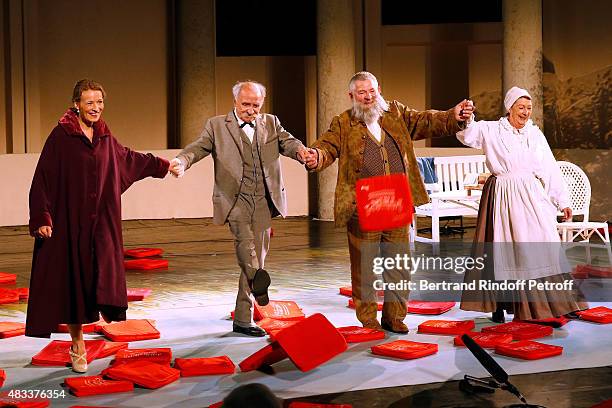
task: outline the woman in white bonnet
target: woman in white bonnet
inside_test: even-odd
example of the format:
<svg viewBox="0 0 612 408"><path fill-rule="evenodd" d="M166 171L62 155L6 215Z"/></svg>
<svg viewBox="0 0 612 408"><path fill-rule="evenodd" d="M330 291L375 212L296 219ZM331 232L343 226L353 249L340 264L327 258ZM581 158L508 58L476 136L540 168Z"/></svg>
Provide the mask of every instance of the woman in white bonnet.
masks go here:
<svg viewBox="0 0 612 408"><path fill-rule="evenodd" d="M473 114L465 130L457 133L457 138L465 145L483 150L486 156L486 163L491 174L483 189L474 241L481 254L486 249L484 243L494 243L487 253L489 264L492 268L479 275L476 270L467 275L465 280L491 279L496 281L529 279L541 282L555 283L571 279L567 262L561 251L556 224L557 211L562 212L564 220L571 220L572 214L568 192L557 164L545 137L538 127L531 121L532 105L531 96L524 88L512 87L505 96L504 103L507 114L497 121L474 121ZM493 321L504 322L504 310L514 314L516 320L544 319L563 316L588 307L574 291L544 290L533 289L502 292L484 291L464 292L461 305L462 309L489 312L493 312ZM469 100L465 106L467 113L472 112L473 106Z"/></svg>

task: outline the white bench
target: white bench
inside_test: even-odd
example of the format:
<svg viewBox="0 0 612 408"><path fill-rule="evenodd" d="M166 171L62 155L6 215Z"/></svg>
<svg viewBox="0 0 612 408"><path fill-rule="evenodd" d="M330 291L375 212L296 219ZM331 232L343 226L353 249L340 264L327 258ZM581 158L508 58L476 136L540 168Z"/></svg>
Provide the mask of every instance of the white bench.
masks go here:
<svg viewBox="0 0 612 408"><path fill-rule="evenodd" d="M415 214L410 232L411 243L418 242L436 244L440 242L439 217L458 216L478 216L478 195L468 196L464 186L465 175L470 173L475 174L487 172L484 155L467 155L469 156L434 157L435 171L439 182L432 184L426 184L426 189L431 191L430 197L431 202L415 208ZM417 220L419 216L431 217L432 233L431 239L417 234Z"/></svg>

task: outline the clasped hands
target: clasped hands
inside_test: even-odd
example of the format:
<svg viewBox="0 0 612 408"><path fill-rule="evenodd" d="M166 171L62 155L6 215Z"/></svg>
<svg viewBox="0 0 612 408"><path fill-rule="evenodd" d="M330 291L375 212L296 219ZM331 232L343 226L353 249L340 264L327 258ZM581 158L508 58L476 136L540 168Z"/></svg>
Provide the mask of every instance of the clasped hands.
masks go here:
<svg viewBox="0 0 612 408"><path fill-rule="evenodd" d="M170 166L168 170L174 177L179 178L183 176L185 172L185 167L180 159L176 158L175 158L170 161Z"/></svg>
<svg viewBox="0 0 612 408"><path fill-rule="evenodd" d="M468 99L465 99L454 107L454 111L455 119L460 122L466 121L470 119L475 110L475 107L473 101Z"/></svg>
<svg viewBox="0 0 612 408"><path fill-rule="evenodd" d="M307 168L310 169L316 168L318 164L318 150L311 148L299 148L297 155L299 161L306 165Z"/></svg>

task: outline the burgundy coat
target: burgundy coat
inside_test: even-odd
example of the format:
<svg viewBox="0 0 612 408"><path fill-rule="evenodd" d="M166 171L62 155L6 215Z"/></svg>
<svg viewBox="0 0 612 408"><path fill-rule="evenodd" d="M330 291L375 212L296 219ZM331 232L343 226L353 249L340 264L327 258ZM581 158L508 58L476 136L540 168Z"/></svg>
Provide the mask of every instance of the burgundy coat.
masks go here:
<svg viewBox="0 0 612 408"><path fill-rule="evenodd" d="M112 135L106 124L101 120L94 124L93 142L89 141L80 128L77 115L72 110L68 110L48 137L37 165L30 191L30 215L29 228L32 235L40 226L52 226L52 237L44 240L36 238L34 246L26 327L26 336L49 337L59 323L90 323L98 320L98 312L102 311L114 320L124 320L127 303L121 220L121 194L135 182L150 176L162 179L168 173L169 161L149 154L138 153L122 146Z"/></svg>

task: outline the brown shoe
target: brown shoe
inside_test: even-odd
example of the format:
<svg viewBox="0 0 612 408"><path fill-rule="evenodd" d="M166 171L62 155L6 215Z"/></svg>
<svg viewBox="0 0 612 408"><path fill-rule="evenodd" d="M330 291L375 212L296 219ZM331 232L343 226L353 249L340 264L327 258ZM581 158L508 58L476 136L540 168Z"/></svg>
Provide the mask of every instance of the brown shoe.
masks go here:
<svg viewBox="0 0 612 408"><path fill-rule="evenodd" d="M378 330L382 330L381 324L375 319L371 319L361 323L364 328L366 328Z"/></svg>
<svg viewBox="0 0 612 408"><path fill-rule="evenodd" d="M401 334L405 334L409 332L408 328L402 321L398 320L394 320L390 321L383 320L382 319L381 324L382 329L396 333Z"/></svg>

